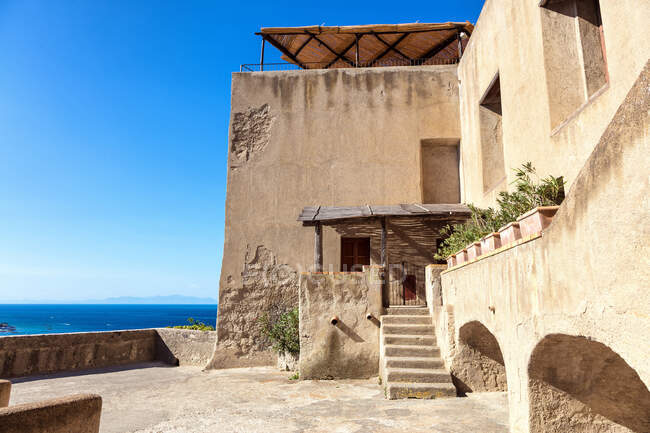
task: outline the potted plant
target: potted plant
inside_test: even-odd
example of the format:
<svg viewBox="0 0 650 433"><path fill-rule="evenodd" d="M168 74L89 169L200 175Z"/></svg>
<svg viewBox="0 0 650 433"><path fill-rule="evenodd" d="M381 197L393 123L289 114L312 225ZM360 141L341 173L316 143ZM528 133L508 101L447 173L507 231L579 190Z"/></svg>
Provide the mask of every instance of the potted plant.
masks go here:
<svg viewBox="0 0 650 433"><path fill-rule="evenodd" d="M468 261L467 256L467 251L468 250L464 249L455 254L456 264L459 265L464 263Z"/></svg>
<svg viewBox="0 0 650 433"><path fill-rule="evenodd" d="M520 216L517 220L520 226L521 235L523 238L537 234L549 226L559 207L560 206L539 206Z"/></svg>
<svg viewBox="0 0 650 433"><path fill-rule="evenodd" d="M497 249L501 247L501 240L499 232L492 232L484 237L481 241L481 248L482 254L486 254Z"/></svg>
<svg viewBox="0 0 650 433"><path fill-rule="evenodd" d="M518 222L511 222L499 230L500 239L503 246L513 243L521 238L520 226Z"/></svg>
<svg viewBox="0 0 650 433"><path fill-rule="evenodd" d="M481 255L481 244L479 241L475 242L474 242L467 247L467 260L470 261L475 259Z"/></svg>

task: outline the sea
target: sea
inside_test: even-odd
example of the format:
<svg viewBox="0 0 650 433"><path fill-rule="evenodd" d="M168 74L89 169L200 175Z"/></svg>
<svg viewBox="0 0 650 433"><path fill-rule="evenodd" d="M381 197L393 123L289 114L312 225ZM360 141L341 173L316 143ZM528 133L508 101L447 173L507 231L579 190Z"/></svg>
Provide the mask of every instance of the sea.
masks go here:
<svg viewBox="0 0 650 433"><path fill-rule="evenodd" d="M187 325L190 317L207 325L216 326L217 305L162 305L158 304L154 305L84 304L65 305L59 304L0 304L0 336L58 333L86 332L137 329L183 325Z"/></svg>

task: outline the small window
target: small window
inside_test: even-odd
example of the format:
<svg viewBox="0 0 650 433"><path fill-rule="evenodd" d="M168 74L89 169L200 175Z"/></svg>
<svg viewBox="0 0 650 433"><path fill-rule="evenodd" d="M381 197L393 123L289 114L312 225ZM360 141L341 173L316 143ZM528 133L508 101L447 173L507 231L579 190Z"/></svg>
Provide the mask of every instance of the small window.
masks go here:
<svg viewBox="0 0 650 433"><path fill-rule="evenodd" d="M552 129L557 128L582 106L608 82L605 44L599 0L548 0L542 4L542 24L544 47L545 64Z"/></svg>
<svg viewBox="0 0 650 433"><path fill-rule="evenodd" d="M481 100L479 109L481 140L481 150L482 170L483 188L484 192L488 192L498 186L505 178L505 170L503 146L501 94L500 87L500 76L497 74L484 94Z"/></svg>
<svg viewBox="0 0 650 433"><path fill-rule="evenodd" d="M355 238L341 237L341 272L361 272L364 265L370 265L370 238Z"/></svg>

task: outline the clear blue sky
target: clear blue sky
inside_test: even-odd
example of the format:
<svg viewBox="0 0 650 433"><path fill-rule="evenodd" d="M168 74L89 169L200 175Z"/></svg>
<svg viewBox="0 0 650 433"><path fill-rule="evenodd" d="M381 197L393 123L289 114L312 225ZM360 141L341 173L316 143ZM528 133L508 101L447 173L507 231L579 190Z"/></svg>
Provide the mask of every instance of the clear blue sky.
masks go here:
<svg viewBox="0 0 650 433"><path fill-rule="evenodd" d="M294 2L249 2L121 0L0 0L0 299L95 299L116 296L147 296L177 294L216 298L223 243L227 142L231 74L242 63L258 63L260 40L253 33L262 26L333 25L477 20L483 0L458 1ZM277 51L267 45L267 61L280 60Z"/></svg>

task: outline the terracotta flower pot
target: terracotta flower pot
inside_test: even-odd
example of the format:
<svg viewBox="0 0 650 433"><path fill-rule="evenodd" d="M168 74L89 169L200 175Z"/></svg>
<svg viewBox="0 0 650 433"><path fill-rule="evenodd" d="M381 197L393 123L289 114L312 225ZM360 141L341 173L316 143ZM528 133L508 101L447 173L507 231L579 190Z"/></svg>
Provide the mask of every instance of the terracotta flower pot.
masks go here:
<svg viewBox="0 0 650 433"><path fill-rule="evenodd" d="M521 236L526 237L540 233L550 225L554 216L559 208L559 206L545 206L535 208L519 217L517 220L520 226Z"/></svg>
<svg viewBox="0 0 650 433"><path fill-rule="evenodd" d="M484 237L481 241L481 246L482 254L486 254L497 249L501 247L501 240L499 232L493 232Z"/></svg>
<svg viewBox="0 0 650 433"><path fill-rule="evenodd" d="M518 222L511 222L499 230L500 239L501 241L501 245L504 246L514 242L521 239L520 226Z"/></svg>
<svg viewBox="0 0 650 433"><path fill-rule="evenodd" d="M474 243L468 246L467 249L467 257L468 261L474 260L475 259L481 255L481 243L479 242L474 242Z"/></svg>
<svg viewBox="0 0 650 433"><path fill-rule="evenodd" d="M454 255L452 255L447 258L447 264L448 268L451 268L455 266L456 264L456 259Z"/></svg>
<svg viewBox="0 0 650 433"><path fill-rule="evenodd" d="M456 264L459 265L468 261L467 256L467 249L466 251L465 249L460 251L455 254Z"/></svg>

